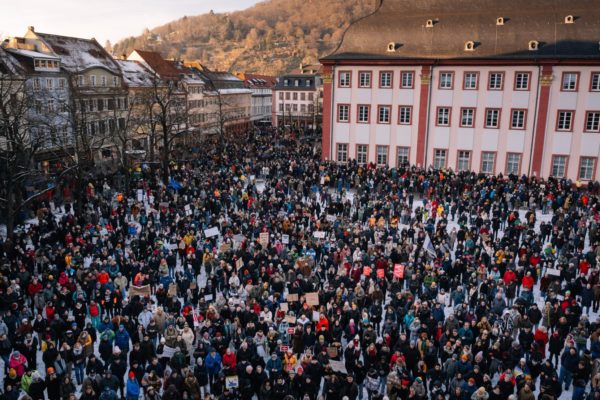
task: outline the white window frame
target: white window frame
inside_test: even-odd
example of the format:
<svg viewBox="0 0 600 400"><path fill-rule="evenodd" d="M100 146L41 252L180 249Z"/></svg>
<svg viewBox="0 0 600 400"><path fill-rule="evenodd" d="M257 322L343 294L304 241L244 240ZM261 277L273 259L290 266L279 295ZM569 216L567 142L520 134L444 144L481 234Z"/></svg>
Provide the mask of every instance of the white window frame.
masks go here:
<svg viewBox="0 0 600 400"><path fill-rule="evenodd" d="M587 112L586 113L586 122L585 131L588 132L600 132L600 111L589 111Z"/></svg>
<svg viewBox="0 0 600 400"><path fill-rule="evenodd" d="M500 72L490 72L489 76L488 89L489 90L501 90L503 89L504 79L504 73Z"/></svg>
<svg viewBox="0 0 600 400"><path fill-rule="evenodd" d="M389 71L381 71L380 74L380 83L379 81L380 88L392 88L393 74L393 72Z"/></svg>
<svg viewBox="0 0 600 400"><path fill-rule="evenodd" d="M580 162L578 174L578 180L592 180L594 177L594 173L596 160L592 157L581 157ZM591 165L588 163L591 162Z"/></svg>
<svg viewBox="0 0 600 400"><path fill-rule="evenodd" d="M481 155L481 173L488 174L494 174L495 166L495 160L496 154L492 152L482 152Z"/></svg>
<svg viewBox="0 0 600 400"><path fill-rule="evenodd" d="M573 111L567 110L560 110L559 112L558 110L557 123L557 131L570 131L572 130L573 118Z"/></svg>
<svg viewBox="0 0 600 400"><path fill-rule="evenodd" d="M471 155L471 151L467 150L459 150L457 156L457 172L469 171L470 169Z"/></svg>
<svg viewBox="0 0 600 400"><path fill-rule="evenodd" d="M486 110L485 128L491 129L495 129L499 128L500 124L500 110L491 108ZM495 124L493 123L495 120Z"/></svg>
<svg viewBox="0 0 600 400"><path fill-rule="evenodd" d="M519 72L521 73L516 73L515 78L515 90L521 91L525 91L529 90L530 74L531 73L525 72Z"/></svg>
<svg viewBox="0 0 600 400"><path fill-rule="evenodd" d="M439 107L437 110L437 117L436 115L437 121L437 126L446 126L444 127L450 126L450 107Z"/></svg>
<svg viewBox="0 0 600 400"><path fill-rule="evenodd" d="M377 145L376 148L376 161L377 165L381 166L389 164L388 163L388 157L389 147L386 145Z"/></svg>
<svg viewBox="0 0 600 400"><path fill-rule="evenodd" d="M507 153L507 163L506 172L507 174L511 174L518 175L520 171L521 158L521 154L519 153ZM514 159L516 156L516 160Z"/></svg>
<svg viewBox="0 0 600 400"><path fill-rule="evenodd" d="M378 123L381 124L390 124L391 120L391 106L384 105L380 105L379 107L378 105Z"/></svg>
<svg viewBox="0 0 600 400"><path fill-rule="evenodd" d="M399 109L399 124L402 125L411 125L412 121L412 107L408 106L400 106Z"/></svg>
<svg viewBox="0 0 600 400"><path fill-rule="evenodd" d="M339 83L339 87L342 88L350 88L351 86L351 72L349 71L342 71L340 72Z"/></svg>
<svg viewBox="0 0 600 400"><path fill-rule="evenodd" d="M464 82L463 89L466 90L477 90L478 86L478 76L479 74L475 72L466 72L464 75Z"/></svg>
<svg viewBox="0 0 600 400"><path fill-rule="evenodd" d="M461 111L461 127L470 128L474 127L474 123L475 109L473 108L462 108Z"/></svg>
<svg viewBox="0 0 600 400"><path fill-rule="evenodd" d="M402 71L401 74L401 88L406 89L410 89L414 88L414 72L410 71Z"/></svg>
<svg viewBox="0 0 600 400"><path fill-rule="evenodd" d="M453 83L454 73L452 72L440 72L439 77L440 77L439 88L441 89L448 90L453 88Z"/></svg>
<svg viewBox="0 0 600 400"><path fill-rule="evenodd" d="M397 153L396 157L397 163L397 167L401 167L405 163L409 163L410 161L410 148L408 147L399 146L398 148L397 146Z"/></svg>
<svg viewBox="0 0 600 400"><path fill-rule="evenodd" d="M513 109L511 113L511 129L520 130L521 130L525 129L526 119L526 110L522 109Z"/></svg>
<svg viewBox="0 0 600 400"><path fill-rule="evenodd" d="M596 92L600 91L600 72L594 72L591 74L590 81L590 91Z"/></svg>
<svg viewBox="0 0 600 400"><path fill-rule="evenodd" d="M359 105L358 108L357 122L360 123L369 123L370 121L370 107L367 105Z"/></svg>
<svg viewBox="0 0 600 400"><path fill-rule="evenodd" d="M359 71L359 79L358 84L359 82L359 88L371 88L372 76L372 72L365 71L361 71L360 73Z"/></svg>
<svg viewBox="0 0 600 400"><path fill-rule="evenodd" d="M442 169L446 168L447 158L447 150L445 149L434 149L434 153L433 166L434 169Z"/></svg>
<svg viewBox="0 0 600 400"><path fill-rule="evenodd" d="M565 177L566 173L567 163L567 156L563 155L555 155L552 157L551 172L551 176L557 178L561 178Z"/></svg>
<svg viewBox="0 0 600 400"><path fill-rule="evenodd" d="M364 144L357 144L356 152L357 162L359 165L363 165L367 164L368 160L368 145Z"/></svg>
<svg viewBox="0 0 600 400"><path fill-rule="evenodd" d="M337 146L337 161L339 162L346 163L348 160L348 144L346 143L338 143Z"/></svg>
<svg viewBox="0 0 600 400"><path fill-rule="evenodd" d="M578 74L573 72L567 72L563 73L561 85L562 91L577 91L578 81Z"/></svg>
<svg viewBox="0 0 600 400"><path fill-rule="evenodd" d="M346 104L339 104L338 107L338 122L349 122L350 118L350 105Z"/></svg>

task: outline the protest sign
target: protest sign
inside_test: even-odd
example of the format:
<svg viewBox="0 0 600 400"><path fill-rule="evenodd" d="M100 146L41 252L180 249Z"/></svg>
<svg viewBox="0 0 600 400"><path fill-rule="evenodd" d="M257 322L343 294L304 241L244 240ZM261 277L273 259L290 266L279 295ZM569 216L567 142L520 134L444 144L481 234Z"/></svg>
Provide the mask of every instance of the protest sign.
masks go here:
<svg viewBox="0 0 600 400"><path fill-rule="evenodd" d="M259 242L263 247L267 247L269 243L269 233L267 232L261 232L259 236Z"/></svg>
<svg viewBox="0 0 600 400"><path fill-rule="evenodd" d="M219 236L220 234L219 228L217 227L212 227L203 231L206 238L210 238L215 236Z"/></svg>
<svg viewBox="0 0 600 400"><path fill-rule="evenodd" d="M176 349L165 345L163 348L162 357L170 359L175 354L176 350Z"/></svg>
<svg viewBox="0 0 600 400"><path fill-rule="evenodd" d="M289 295L288 293L286 300L289 302L295 302L299 300L298 294L294 294L290 293Z"/></svg>
<svg viewBox="0 0 600 400"><path fill-rule="evenodd" d="M151 290L150 285L146 285L142 286L131 286L129 289L129 297L137 296L144 297L149 297L151 294Z"/></svg>
<svg viewBox="0 0 600 400"><path fill-rule="evenodd" d="M559 276L560 278L561 272L559 269L551 268L547 268L546 272L547 272L548 275L557 276Z"/></svg>
<svg viewBox="0 0 600 400"><path fill-rule="evenodd" d="M226 388L231 389L235 389L239 387L239 381L238 376L228 376L225 378L226 382Z"/></svg>
<svg viewBox="0 0 600 400"><path fill-rule="evenodd" d="M310 306L314 306L319 305L319 297L317 292L313 292L311 293L307 293L305 299L306 299L306 303Z"/></svg>
<svg viewBox="0 0 600 400"><path fill-rule="evenodd" d="M394 270L393 274L394 278L401 279L403 279L404 275L404 265L400 264L395 264L394 266Z"/></svg>
<svg viewBox="0 0 600 400"><path fill-rule="evenodd" d="M342 361L329 360L329 364L333 371L338 372L343 374L347 374L347 370L346 370L344 362Z"/></svg>

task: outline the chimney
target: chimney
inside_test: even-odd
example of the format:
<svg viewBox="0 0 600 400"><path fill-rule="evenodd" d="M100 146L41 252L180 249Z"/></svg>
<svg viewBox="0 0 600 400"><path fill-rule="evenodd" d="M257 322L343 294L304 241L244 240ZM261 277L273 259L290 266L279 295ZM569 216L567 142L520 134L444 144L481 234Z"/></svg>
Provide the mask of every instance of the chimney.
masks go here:
<svg viewBox="0 0 600 400"><path fill-rule="evenodd" d="M35 32L35 30L34 26L28 26L28 30L32 32Z"/></svg>

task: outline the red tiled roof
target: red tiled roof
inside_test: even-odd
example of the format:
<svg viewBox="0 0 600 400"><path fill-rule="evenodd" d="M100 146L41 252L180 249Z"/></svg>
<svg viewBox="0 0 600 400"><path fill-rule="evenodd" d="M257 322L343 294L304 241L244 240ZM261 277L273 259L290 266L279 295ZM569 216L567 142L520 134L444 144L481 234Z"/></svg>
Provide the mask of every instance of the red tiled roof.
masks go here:
<svg viewBox="0 0 600 400"><path fill-rule="evenodd" d="M139 50L134 50L148 65L151 69L163 79L179 79L180 75L180 71L176 67L173 61L165 60L158 52Z"/></svg>

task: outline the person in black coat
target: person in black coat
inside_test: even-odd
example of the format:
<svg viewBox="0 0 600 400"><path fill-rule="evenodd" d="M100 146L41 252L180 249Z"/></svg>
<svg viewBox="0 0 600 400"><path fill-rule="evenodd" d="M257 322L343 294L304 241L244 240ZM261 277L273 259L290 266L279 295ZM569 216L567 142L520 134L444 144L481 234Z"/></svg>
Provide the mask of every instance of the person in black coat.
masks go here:
<svg viewBox="0 0 600 400"><path fill-rule="evenodd" d="M359 388L355 381L354 383L354 378L352 374L348 374L346 377L346 381L343 386L341 392L341 396L344 397L344 396L348 397L348 400L355 400L358 398L359 392Z"/></svg>
<svg viewBox="0 0 600 400"><path fill-rule="evenodd" d="M48 396L49 399L58 398L60 397L60 387L61 381L59 376L55 372L53 368L48 368L48 371L46 375L45 382L45 386L47 390Z"/></svg>
<svg viewBox="0 0 600 400"><path fill-rule="evenodd" d="M28 393L32 400L44 400L45 396L44 392L46 388L46 384L42 378L38 375L35 375L29 387ZM48 397L51 398L53 397Z"/></svg>

